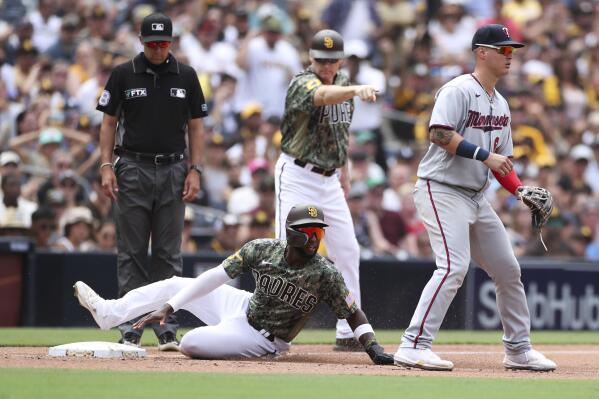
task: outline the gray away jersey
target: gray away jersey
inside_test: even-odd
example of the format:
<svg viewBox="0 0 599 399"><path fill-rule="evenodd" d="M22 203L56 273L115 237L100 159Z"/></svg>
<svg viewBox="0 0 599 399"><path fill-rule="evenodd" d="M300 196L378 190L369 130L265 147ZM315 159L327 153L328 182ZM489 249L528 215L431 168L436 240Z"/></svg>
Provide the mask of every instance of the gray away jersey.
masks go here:
<svg viewBox="0 0 599 399"><path fill-rule="evenodd" d="M492 98L489 97L482 86L472 74L465 74L455 78L444 85L437 92L429 126L429 130L434 127L442 127L456 131L471 143L489 151L506 156L512 156L513 147L510 122L511 116L507 101L495 90ZM488 183L489 168L480 161L451 154L436 144L431 143L427 152L420 163L417 174L419 178L432 180L442 183L477 191L485 189Z"/></svg>

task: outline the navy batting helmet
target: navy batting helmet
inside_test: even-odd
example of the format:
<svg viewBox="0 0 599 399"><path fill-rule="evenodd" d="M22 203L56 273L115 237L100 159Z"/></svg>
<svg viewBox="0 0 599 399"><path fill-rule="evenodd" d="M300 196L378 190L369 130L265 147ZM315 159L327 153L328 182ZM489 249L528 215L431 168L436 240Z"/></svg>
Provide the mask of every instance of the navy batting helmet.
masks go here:
<svg viewBox="0 0 599 399"><path fill-rule="evenodd" d="M309 239L308 235L297 230L294 228L306 226L327 227L329 226L324 222L324 213L321 208L315 205L295 205L290 211L286 220L286 232L288 244L295 247L304 247L307 243Z"/></svg>

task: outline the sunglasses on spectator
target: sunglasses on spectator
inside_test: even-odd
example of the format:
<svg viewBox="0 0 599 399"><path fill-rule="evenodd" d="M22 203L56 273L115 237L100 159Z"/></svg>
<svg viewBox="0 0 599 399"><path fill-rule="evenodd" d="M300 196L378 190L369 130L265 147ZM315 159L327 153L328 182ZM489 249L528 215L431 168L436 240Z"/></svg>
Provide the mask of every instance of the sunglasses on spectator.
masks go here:
<svg viewBox="0 0 599 399"><path fill-rule="evenodd" d="M340 60L336 59L315 59L315 63L316 62L320 64L334 64L338 62Z"/></svg>
<svg viewBox="0 0 599 399"><path fill-rule="evenodd" d="M475 44L475 46L488 48L496 50L496 52L502 55L507 56L512 54L515 50L513 47L509 46L498 46L483 44Z"/></svg>
<svg viewBox="0 0 599 399"><path fill-rule="evenodd" d="M308 237L312 237L314 234L318 240L322 240L324 236L325 232L323 228L319 227L299 227L295 229L300 232L304 233L308 235Z"/></svg>
<svg viewBox="0 0 599 399"><path fill-rule="evenodd" d="M161 48L166 48L170 46L171 42L167 41L148 41L150 42L146 42L145 45L153 49L160 47Z"/></svg>

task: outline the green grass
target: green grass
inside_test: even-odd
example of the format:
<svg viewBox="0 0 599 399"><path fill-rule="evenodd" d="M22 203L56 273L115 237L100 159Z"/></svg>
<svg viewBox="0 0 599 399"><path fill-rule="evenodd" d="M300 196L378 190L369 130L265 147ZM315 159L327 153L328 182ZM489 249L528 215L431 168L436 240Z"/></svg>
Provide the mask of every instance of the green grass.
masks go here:
<svg viewBox="0 0 599 399"><path fill-rule="evenodd" d="M94 328L0 328L0 346L53 346L71 342L92 341L109 341L116 342L120 336L119 330L104 331ZM532 334L533 343L538 344L599 344L599 334L595 331L537 331ZM500 344L502 335L501 331L472 331L442 330L435 341L436 344ZM334 340L334 330L306 329L294 340L294 344L332 344ZM377 330L377 338L381 344L398 344L403 331L397 330ZM152 331L148 330L143 334L142 345L155 345L157 341ZM182 329L178 332L181 335L188 330Z"/></svg>
<svg viewBox="0 0 599 399"><path fill-rule="evenodd" d="M0 399L57 399L80 398L90 399L103 398L156 398L165 397L181 399L189 398L270 398L282 396L286 399L300 398L304 399L310 395L317 398L388 398L499 399L511 398L574 399L597 398L599 394L599 383L590 381L517 379L517 383L510 379L467 379L463 378L395 376L274 375L183 373L144 373L79 370L25 369L0 369Z"/></svg>

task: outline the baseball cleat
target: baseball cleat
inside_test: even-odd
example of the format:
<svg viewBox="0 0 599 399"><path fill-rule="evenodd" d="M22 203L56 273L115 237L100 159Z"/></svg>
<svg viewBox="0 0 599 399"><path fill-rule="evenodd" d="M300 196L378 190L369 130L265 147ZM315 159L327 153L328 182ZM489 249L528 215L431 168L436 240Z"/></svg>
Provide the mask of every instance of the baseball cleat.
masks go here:
<svg viewBox="0 0 599 399"><path fill-rule="evenodd" d="M548 359L541 353L533 349L529 350L530 351L515 355L506 354L503 361L504 366L506 369L519 370L542 371L552 371L556 369L556 363Z"/></svg>
<svg viewBox="0 0 599 399"><path fill-rule="evenodd" d="M158 343L158 349L161 351L179 351L179 343L176 338L174 333L170 332L166 332L158 337L159 342Z"/></svg>
<svg viewBox="0 0 599 399"><path fill-rule="evenodd" d="M74 290L74 295L78 300L81 306L87 309L91 314L97 324L101 329L105 330L110 328L110 326L105 326L102 322L102 318L98 314L98 305L102 303L105 300L99 296L93 289L81 281L77 281L73 286Z"/></svg>
<svg viewBox="0 0 599 399"><path fill-rule="evenodd" d="M133 333L127 332L119 339L119 343L127 345L134 347L141 348L141 336Z"/></svg>
<svg viewBox="0 0 599 399"><path fill-rule="evenodd" d="M404 367L435 371L451 371L454 366L452 362L447 360L442 359L430 349L421 349L400 347L394 355L394 361L395 365Z"/></svg>

